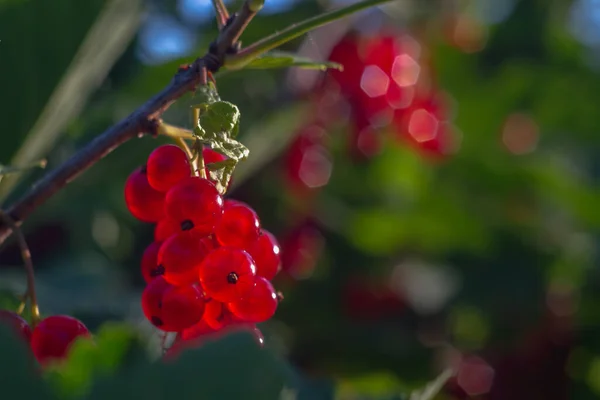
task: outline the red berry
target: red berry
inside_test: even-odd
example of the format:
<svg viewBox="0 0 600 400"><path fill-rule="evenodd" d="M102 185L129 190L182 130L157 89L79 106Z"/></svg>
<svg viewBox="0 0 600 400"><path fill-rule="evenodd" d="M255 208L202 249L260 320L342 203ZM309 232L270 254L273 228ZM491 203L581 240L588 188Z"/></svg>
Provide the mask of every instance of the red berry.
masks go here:
<svg viewBox="0 0 600 400"><path fill-rule="evenodd" d="M263 230L259 238L255 241L246 249L255 262L257 276L262 276L268 280L272 280L281 268L280 252L280 248L276 238L269 232L264 230Z"/></svg>
<svg viewBox="0 0 600 400"><path fill-rule="evenodd" d="M248 205L238 204L240 205L226 206L219 222L215 228L215 235L219 243L224 246L232 246L242 248L252 243L258 238L260 231L260 223L257 214Z"/></svg>
<svg viewBox="0 0 600 400"><path fill-rule="evenodd" d="M203 320L209 327L215 331L220 330L229 325L235 322L234 317L231 313L226 304L215 299L211 299L207 301L204 315Z"/></svg>
<svg viewBox="0 0 600 400"><path fill-rule="evenodd" d="M158 223L155 228L154 235L154 241L163 241L167 239L171 236L182 231L180 224L174 220L167 218L162 218Z"/></svg>
<svg viewBox="0 0 600 400"><path fill-rule="evenodd" d="M53 360L64 359L67 355L71 344L79 337L89 337L90 333L83 323L77 319L64 315L59 315L46 318L40 322L32 332L31 343L31 347L36 358L40 364L44 365Z"/></svg>
<svg viewBox="0 0 600 400"><path fill-rule="evenodd" d="M190 225L190 227L201 231L207 234L211 233L215 225L222 214L223 200L213 183L205 179L194 177L189 177L178 183L167 192L165 203L165 209L167 216L181 224L184 223Z"/></svg>
<svg viewBox="0 0 600 400"><path fill-rule="evenodd" d="M205 309L205 302L203 293L198 285L188 285L184 286L173 286L166 290L162 298L162 318L165 325L172 331L179 332L192 326L201 320Z"/></svg>
<svg viewBox="0 0 600 400"><path fill-rule="evenodd" d="M199 338L210 334L216 332L207 322L206 316L202 316L204 318L197 323L181 332L180 338L185 341L194 340ZM215 302L217 301L210 300L204 304L207 306L210 302ZM208 311L208 307L205 307L205 313L207 309Z"/></svg>
<svg viewBox="0 0 600 400"><path fill-rule="evenodd" d="M157 277L148 284L142 293L141 302L143 312L147 319L156 327L165 330L169 330L169 327L165 323L163 319L163 313L162 309L163 305L163 297L165 293L172 285L165 281L163 277Z"/></svg>
<svg viewBox="0 0 600 400"><path fill-rule="evenodd" d="M239 299L250 293L254 285L254 278L256 270L255 264L249 254L242 250L230 247L221 247L208 254L200 266L199 273L200 280L207 295L219 301L228 302Z"/></svg>
<svg viewBox="0 0 600 400"><path fill-rule="evenodd" d="M343 71L332 69L328 72L333 79L337 82L346 95L351 95L359 90L359 84L363 66L363 61L360 55L359 43L355 35L351 34L341 39L332 49L329 57L330 61L336 62L342 64L344 68Z"/></svg>
<svg viewBox="0 0 600 400"><path fill-rule="evenodd" d="M255 285L252 291L241 299L229 303L228 307L235 316L245 321L258 323L263 322L271 318L274 314L278 304L277 295L273 287L269 281L262 277L256 277L255 281Z"/></svg>
<svg viewBox="0 0 600 400"><path fill-rule="evenodd" d="M281 250L282 258L282 268L293 277L299 279L309 277L312 273L323 250L325 243L325 239L321 233L310 221L306 221L293 229L282 242Z"/></svg>
<svg viewBox="0 0 600 400"><path fill-rule="evenodd" d="M159 191L165 192L181 180L191 175L190 163L186 154L182 149L174 145L164 145L155 149L148 158L147 165L147 175L150 186Z"/></svg>
<svg viewBox="0 0 600 400"><path fill-rule="evenodd" d="M226 199L225 201L224 199L223 209L224 211L229 208L231 207L238 206L245 206L249 207L247 204L241 201L233 199Z"/></svg>
<svg viewBox="0 0 600 400"><path fill-rule="evenodd" d="M156 222L163 218L164 214L164 209L165 197L163 193L157 191L150 186L147 179L145 167L140 167L133 172L128 178L125 184L125 199L127 207L133 216L142 221L147 222Z"/></svg>
<svg viewBox="0 0 600 400"><path fill-rule="evenodd" d="M208 164L223 161L227 159L227 157L215 151L210 148L205 147L203 150L203 157L205 164Z"/></svg>
<svg viewBox="0 0 600 400"><path fill-rule="evenodd" d="M6 310L0 310L0 324L2 324L11 327L9 328L14 330L12 331L24 339L28 343L30 342L32 333L31 329L26 320L19 315L13 312Z"/></svg>
<svg viewBox="0 0 600 400"><path fill-rule="evenodd" d="M142 256L141 267L142 274L146 283L150 283L155 278L164 274L164 267L160 266L157 261L158 257L159 250L163 242L153 242L147 247Z"/></svg>
<svg viewBox="0 0 600 400"><path fill-rule="evenodd" d="M164 268L164 277L166 281L174 285L190 284L198 281L198 270L203 260L210 250L204 240L205 238L193 231L188 231L172 236L164 242L159 251L158 256L158 264Z"/></svg>

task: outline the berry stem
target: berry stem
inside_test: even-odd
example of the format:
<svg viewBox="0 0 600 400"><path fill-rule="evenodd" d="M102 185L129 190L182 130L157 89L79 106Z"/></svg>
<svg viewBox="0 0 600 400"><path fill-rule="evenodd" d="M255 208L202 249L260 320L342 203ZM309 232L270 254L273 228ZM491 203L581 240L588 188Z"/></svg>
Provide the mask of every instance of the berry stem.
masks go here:
<svg viewBox="0 0 600 400"><path fill-rule="evenodd" d="M27 278L27 288L23 304L24 309L24 303L29 297L31 310L31 324L34 328L40 320L40 315L35 287L35 277L33 264L30 251L24 235L19 227L13 219L4 211L0 210L0 217L12 230L16 236L17 241L21 251L21 256L23 260ZM21 306L19 306L19 310L22 314Z"/></svg>
<svg viewBox="0 0 600 400"><path fill-rule="evenodd" d="M203 156L203 149L201 145L199 145L196 150L197 154L194 160L194 168L201 178L207 179L204 159ZM198 125L200 116L200 109L192 106L192 125L194 126Z"/></svg>
<svg viewBox="0 0 600 400"><path fill-rule="evenodd" d="M230 16L228 11L222 0L212 0L213 6L215 10L217 22L219 29L222 29L226 24Z"/></svg>
<svg viewBox="0 0 600 400"><path fill-rule="evenodd" d="M192 140L196 138L192 131L187 129L176 126L160 121L157 128L157 133L160 135L164 135L172 138L176 138L187 139Z"/></svg>

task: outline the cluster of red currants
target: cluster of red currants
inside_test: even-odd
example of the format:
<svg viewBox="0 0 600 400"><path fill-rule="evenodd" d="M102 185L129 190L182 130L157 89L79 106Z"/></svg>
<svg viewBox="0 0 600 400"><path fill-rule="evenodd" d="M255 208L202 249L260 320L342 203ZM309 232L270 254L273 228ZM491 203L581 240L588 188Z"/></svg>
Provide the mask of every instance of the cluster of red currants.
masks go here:
<svg viewBox="0 0 600 400"><path fill-rule="evenodd" d="M33 330L24 318L14 312L6 310L0 310L0 323L7 326L28 344L38 362L43 366L51 362L58 361L65 358L68 354L70 347L76 339L81 337L86 338L90 338L90 333L83 323L77 319L66 315L57 315L48 317L40 321Z"/></svg>
<svg viewBox="0 0 600 400"><path fill-rule="evenodd" d="M127 180L125 187L126 206L135 217L145 222L155 223L154 242L147 247L141 260L141 271L147 285L142 295L142 307L145 317L156 327L164 332L177 332L177 343L187 342L230 328L248 328L260 335L254 324L266 321L273 316L278 305L278 295L270 282L280 270L279 246L274 236L263 228L255 211L245 203L223 198L211 180L196 176L186 153L178 146L164 145L155 149L150 155L145 166L134 171ZM221 155L209 149L204 149L203 156L206 163L221 161Z"/></svg>

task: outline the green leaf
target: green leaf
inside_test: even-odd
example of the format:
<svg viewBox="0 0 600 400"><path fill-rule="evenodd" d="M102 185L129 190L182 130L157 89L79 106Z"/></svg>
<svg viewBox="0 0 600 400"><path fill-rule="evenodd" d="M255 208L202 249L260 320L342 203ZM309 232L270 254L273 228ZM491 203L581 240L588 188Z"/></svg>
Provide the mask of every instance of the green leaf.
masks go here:
<svg viewBox="0 0 600 400"><path fill-rule="evenodd" d="M278 47L314 29L343 18L359 11L378 5L390 2L393 0L365 0L354 4L325 13L298 23L294 24L283 30L267 37L251 45L235 54L226 57L225 64L225 68L234 70L243 68L255 59L269 51Z"/></svg>
<svg viewBox="0 0 600 400"><path fill-rule="evenodd" d="M139 339L135 332L127 326L121 324L107 323L100 330L93 341L88 339L77 340L71 347L69 356L65 362L50 365L45 372L47 378L61 397L76 397L86 393L92 386L93 380L99 376L105 377L114 373L128 361L143 359L143 348Z"/></svg>
<svg viewBox="0 0 600 400"><path fill-rule="evenodd" d="M187 351L182 354L174 361L160 361L120 374L113 379L97 385L88 399L93 400L168 399L239 399L250 400L277 399L285 388L292 389L297 385L296 377L284 363L269 351L258 347L252 336L246 333L237 333L225 337L217 341L207 341L201 348Z"/></svg>
<svg viewBox="0 0 600 400"><path fill-rule="evenodd" d="M305 69L314 69L324 71L328 69L332 69L343 70L343 66L338 63L326 61L316 61L309 58L299 56L293 53L278 51L272 51L261 56L253 60L244 67L248 69L269 69L278 68L297 67Z"/></svg>
<svg viewBox="0 0 600 400"><path fill-rule="evenodd" d="M2 384L2 399L25 399L48 400L56 399L51 392L44 381L40 379L40 375L36 370L38 367L28 346L9 329L4 325L0 324L0 353L1 357L0 370L0 381Z"/></svg>

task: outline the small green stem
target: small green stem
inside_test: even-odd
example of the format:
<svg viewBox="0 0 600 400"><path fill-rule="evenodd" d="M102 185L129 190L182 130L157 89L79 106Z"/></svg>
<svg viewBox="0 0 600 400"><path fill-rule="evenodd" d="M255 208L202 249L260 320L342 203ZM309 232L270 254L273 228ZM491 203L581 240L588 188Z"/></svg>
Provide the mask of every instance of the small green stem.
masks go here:
<svg viewBox="0 0 600 400"><path fill-rule="evenodd" d="M25 296L24 295L26 301L27 297L30 301L31 317L31 324L34 328L41 319L40 314L35 287L35 277L33 264L30 251L24 235L18 225L8 214L1 210L0 211L0 217L11 229L15 235L20 249L22 258L26 273L27 281L27 288ZM21 306L19 306L19 310L22 314Z"/></svg>
<svg viewBox="0 0 600 400"><path fill-rule="evenodd" d="M187 129L168 124L161 121L158 126L157 131L158 135L164 135L173 138L189 139L190 140L195 139L193 132Z"/></svg>
<svg viewBox="0 0 600 400"><path fill-rule="evenodd" d="M370 7L390 2L394 0L365 0L358 3L322 14L299 23L292 25L280 32L275 33L243 49L236 54L228 55L225 60L225 67L229 69L240 69L257 57L316 28Z"/></svg>

